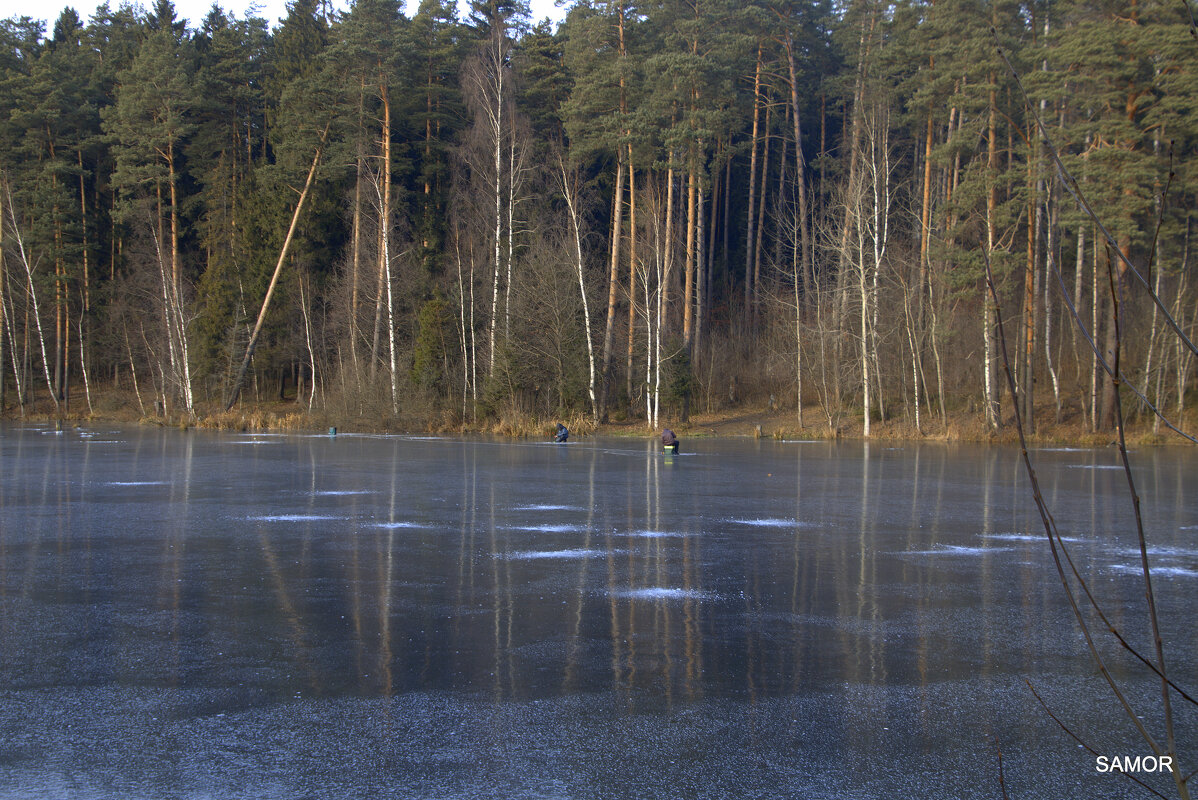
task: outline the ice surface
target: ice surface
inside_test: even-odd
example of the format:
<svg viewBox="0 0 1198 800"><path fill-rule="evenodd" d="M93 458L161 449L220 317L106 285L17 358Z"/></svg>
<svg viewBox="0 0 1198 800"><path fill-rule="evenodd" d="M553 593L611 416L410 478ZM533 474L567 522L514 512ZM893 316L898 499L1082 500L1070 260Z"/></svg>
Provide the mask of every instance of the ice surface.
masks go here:
<svg viewBox="0 0 1198 800"><path fill-rule="evenodd" d="M0 799L115 800L486 798L812 798L994 798L996 740L1002 747L1006 790L1022 800L1127 797L1127 782L1101 774L1048 717L1026 688L1025 677L1079 729L1137 753L1112 716L1053 570L1015 448L910 445L897 452L850 442L787 448L769 440L702 440L702 460L663 459L656 440L588 439L563 447L480 438L237 434L133 428L75 435L50 436L33 426L0 426ZM1109 491L1117 476L1071 466L1109 457L1105 450L1044 455L1036 471L1082 573L1111 609L1143 608L1136 542L1124 493ZM1155 447L1135 456L1164 629L1185 647L1198 617L1198 549L1190 522L1198 519L1198 454ZM1151 720L1159 687L1116 649L1111 664ZM1198 664L1180 655L1171 666L1182 685L1198 685ZM1183 707L1181 748L1195 751L1196 714Z"/></svg>

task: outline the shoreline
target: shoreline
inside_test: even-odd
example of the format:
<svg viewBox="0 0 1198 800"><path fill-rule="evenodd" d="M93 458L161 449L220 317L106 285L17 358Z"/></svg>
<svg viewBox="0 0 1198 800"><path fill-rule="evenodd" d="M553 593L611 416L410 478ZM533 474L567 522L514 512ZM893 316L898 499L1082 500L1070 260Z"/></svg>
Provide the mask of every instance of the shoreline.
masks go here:
<svg viewBox="0 0 1198 800"><path fill-rule="evenodd" d="M989 431L976 413L960 412L949 415L946 425L935 415L918 429L905 415L871 423L871 435L865 438L861 418L843 418L832 428L818 406L804 407L802 427L795 409L774 409L746 406L693 414L687 423L664 415L656 432L642 420L618 420L596 425L586 416L576 413L564 418L506 417L479 423L463 422L444 412L402 415L398 418L334 412L326 408L309 411L293 401L257 402L226 413L201 405L194 420L174 409L162 416L140 414L137 406L110 392L93 398L92 410L72 408L67 414L56 414L43 403L21 415L16 408L5 409L0 421L69 424L105 423L219 430L321 432L334 428L344 433L495 435L514 439L551 438L557 421L566 425L574 438L598 435L644 439L658 436L661 428L670 427L683 439L724 438L757 438L784 441L831 441L952 442L1019 446L1019 437L1011 416L1000 431ZM1090 431L1077 416L1054 422L1055 409L1048 406L1038 418L1036 432L1027 435L1028 445L1116 446L1118 431ZM1126 425L1125 437L1129 446L1193 444L1162 425L1159 433L1153 433L1151 419L1141 417ZM1194 428L1193 414L1188 413L1178 426L1187 432Z"/></svg>

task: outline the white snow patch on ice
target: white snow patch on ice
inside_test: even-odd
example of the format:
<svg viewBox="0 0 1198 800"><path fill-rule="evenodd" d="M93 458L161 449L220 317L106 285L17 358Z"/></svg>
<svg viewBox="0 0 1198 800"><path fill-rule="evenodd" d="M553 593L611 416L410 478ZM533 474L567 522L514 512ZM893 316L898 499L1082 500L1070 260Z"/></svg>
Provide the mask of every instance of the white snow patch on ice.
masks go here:
<svg viewBox="0 0 1198 800"><path fill-rule="evenodd" d="M786 518L739 518L727 520L731 523L759 527L797 527L803 524L794 519Z"/></svg>
<svg viewBox="0 0 1198 800"><path fill-rule="evenodd" d="M515 551L498 557L510 560L578 559L608 555L606 551L587 549L568 549L566 550L526 551Z"/></svg>
<svg viewBox="0 0 1198 800"><path fill-rule="evenodd" d="M639 600L717 600L719 595L709 592L692 589L665 587L648 587L614 592L614 595L621 598Z"/></svg>
<svg viewBox="0 0 1198 800"><path fill-rule="evenodd" d="M273 522L294 522L325 521L342 520L346 519L345 517L326 515L310 514L279 514L277 515L268 515L254 516L247 518L252 521Z"/></svg>
<svg viewBox="0 0 1198 800"><path fill-rule="evenodd" d="M1198 569L1194 569L1179 567L1151 567L1151 575L1154 577L1164 576L1173 577L1198 577ZM1143 572L1139 566L1117 564L1110 567L1112 571L1120 573L1140 575Z"/></svg>
<svg viewBox="0 0 1198 800"><path fill-rule="evenodd" d="M900 555L917 555L940 556L944 555L955 556L977 556L1007 551L1006 547L976 547L953 545L938 545L935 549L918 551L902 551Z"/></svg>
<svg viewBox="0 0 1198 800"><path fill-rule="evenodd" d="M554 533L571 532L581 530L581 526L570 524L542 524L540 525L526 525L508 526L508 529L513 530L550 533Z"/></svg>
<svg viewBox="0 0 1198 800"><path fill-rule="evenodd" d="M1038 535L1018 533L997 533L995 534L982 534L983 538L1002 541L1025 542L1045 542L1046 536L1042 534ZM1075 537L1061 537L1061 540L1067 543L1073 543L1081 541Z"/></svg>
<svg viewBox="0 0 1198 800"><path fill-rule="evenodd" d="M541 504L527 505L515 506L512 510L519 511L548 511L571 510L581 510L577 507L565 505Z"/></svg>

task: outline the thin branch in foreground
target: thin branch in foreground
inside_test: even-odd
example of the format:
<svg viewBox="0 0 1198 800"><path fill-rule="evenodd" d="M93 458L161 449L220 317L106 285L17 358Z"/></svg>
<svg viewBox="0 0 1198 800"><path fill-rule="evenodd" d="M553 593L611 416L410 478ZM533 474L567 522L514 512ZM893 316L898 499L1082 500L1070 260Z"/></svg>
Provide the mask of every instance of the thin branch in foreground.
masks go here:
<svg viewBox="0 0 1198 800"><path fill-rule="evenodd" d="M1063 568L1058 550L1059 533L1042 494L1028 451L1019 403L1015 402L1014 417L1024 464L1032 489L1034 500L1045 528L1054 562L1068 601L1086 643L1092 659L1128 718L1156 755L1164 751L1148 731L1106 665L1098 649ZM989 254L983 250L987 288L995 305L997 325L1003 368L1012 398L1018 398L1018 392L1010 365L1010 361L1001 309L994 280Z"/></svg>
<svg viewBox="0 0 1198 800"><path fill-rule="evenodd" d="M1025 678L1025 683L1047 714L1060 728L1083 748L1093 755L1097 756L1102 755L1076 734L1054 713L1029 680ZM1167 796L1158 791L1128 772L1118 771L1122 775L1128 778L1155 795L1168 800Z"/></svg>
<svg viewBox="0 0 1198 800"><path fill-rule="evenodd" d="M994 742L997 753L998 778L1003 800L1009 800L1009 796L1006 788L1001 745L995 736Z"/></svg>

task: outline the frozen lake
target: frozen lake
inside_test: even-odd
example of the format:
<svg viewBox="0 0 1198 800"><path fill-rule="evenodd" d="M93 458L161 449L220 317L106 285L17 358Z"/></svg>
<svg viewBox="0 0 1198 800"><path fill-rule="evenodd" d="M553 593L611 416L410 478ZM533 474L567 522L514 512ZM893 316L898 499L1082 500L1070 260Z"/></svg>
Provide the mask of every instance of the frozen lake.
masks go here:
<svg viewBox="0 0 1198 800"><path fill-rule="evenodd" d="M459 438L269 435L107 428L69 429L0 425L0 798L1000 798L998 746L1010 798L1128 797L1144 790L1107 773L1051 720L1024 683L1027 678L1073 729L1111 755L1147 755L1096 673L1069 612L1015 448L685 439L681 455L666 459L651 441L603 438L558 444ZM1034 454L1042 486L1079 567L1137 646L1151 652L1130 505L1116 450L1045 449ZM1174 677L1193 693L1198 677L1198 453L1160 447L1133 453ZM1159 687L1100 635L1102 648L1156 733ZM1197 714L1180 701L1182 753L1198 750ZM1168 795L1172 783L1156 774L1142 778Z"/></svg>

